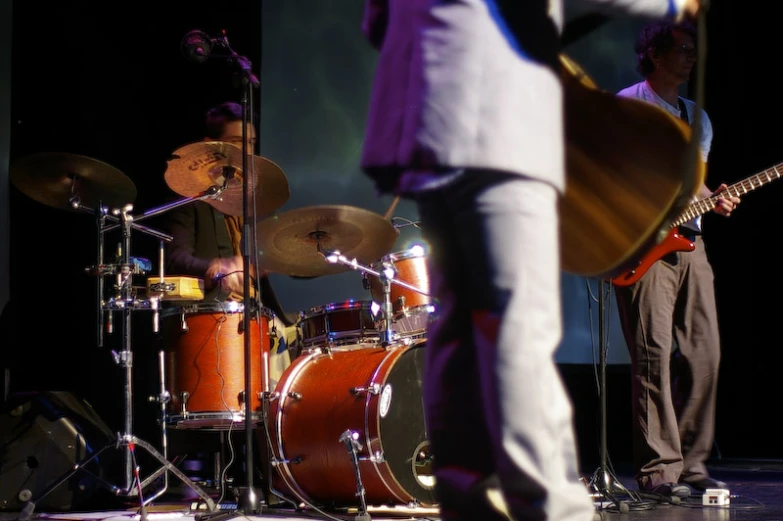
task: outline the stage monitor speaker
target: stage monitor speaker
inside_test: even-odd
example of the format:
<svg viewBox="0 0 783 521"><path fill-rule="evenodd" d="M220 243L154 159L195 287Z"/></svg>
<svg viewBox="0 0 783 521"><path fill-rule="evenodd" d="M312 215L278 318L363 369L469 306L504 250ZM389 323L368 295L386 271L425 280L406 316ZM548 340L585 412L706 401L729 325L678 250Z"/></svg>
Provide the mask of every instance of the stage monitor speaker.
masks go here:
<svg viewBox="0 0 783 521"><path fill-rule="evenodd" d="M40 497L50 486L62 479L79 463L114 441L116 437L87 402L67 392L49 392L18 393L11 396L0 414L0 511L20 511L31 498L38 512L64 512L82 506L100 486L106 473L106 465L114 450L107 450L92 460L45 496Z"/></svg>

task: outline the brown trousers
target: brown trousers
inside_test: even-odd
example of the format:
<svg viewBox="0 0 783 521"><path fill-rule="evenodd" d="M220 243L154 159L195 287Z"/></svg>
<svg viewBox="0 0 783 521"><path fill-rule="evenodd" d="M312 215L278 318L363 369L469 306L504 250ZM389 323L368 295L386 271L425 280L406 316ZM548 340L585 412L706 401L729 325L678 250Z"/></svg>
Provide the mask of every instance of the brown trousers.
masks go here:
<svg viewBox="0 0 783 521"><path fill-rule="evenodd" d="M705 462L710 455L714 439L717 384L720 355L720 345L714 287L714 275L706 254L702 237L697 235L695 251L672 254L656 262L638 282L628 287L614 287L623 333L630 352L632 372L632 397L634 470L640 487L654 487L663 483L693 480L708 476Z"/></svg>

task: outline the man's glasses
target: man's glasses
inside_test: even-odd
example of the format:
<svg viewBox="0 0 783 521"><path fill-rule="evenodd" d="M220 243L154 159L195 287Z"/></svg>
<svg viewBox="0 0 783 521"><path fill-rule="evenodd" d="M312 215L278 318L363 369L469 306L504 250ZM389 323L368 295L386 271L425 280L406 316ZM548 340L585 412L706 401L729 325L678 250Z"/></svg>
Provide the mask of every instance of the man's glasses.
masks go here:
<svg viewBox="0 0 783 521"><path fill-rule="evenodd" d="M679 47L675 47L674 50L688 58L692 59L697 57L697 49L694 47L684 44Z"/></svg>

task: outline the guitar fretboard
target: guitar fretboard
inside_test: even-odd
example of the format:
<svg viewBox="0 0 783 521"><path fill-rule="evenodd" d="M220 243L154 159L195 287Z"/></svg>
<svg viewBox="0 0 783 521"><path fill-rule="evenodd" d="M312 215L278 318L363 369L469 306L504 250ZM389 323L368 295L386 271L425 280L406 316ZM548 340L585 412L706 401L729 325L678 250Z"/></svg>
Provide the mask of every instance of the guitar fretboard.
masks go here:
<svg viewBox="0 0 783 521"><path fill-rule="evenodd" d="M781 177L781 170L783 170L783 163L780 163L770 168L729 186L721 193L698 201L691 204L686 209L677 219L672 222L671 227L674 228L710 211L716 207L720 198L726 195L739 197L764 185L772 181Z"/></svg>

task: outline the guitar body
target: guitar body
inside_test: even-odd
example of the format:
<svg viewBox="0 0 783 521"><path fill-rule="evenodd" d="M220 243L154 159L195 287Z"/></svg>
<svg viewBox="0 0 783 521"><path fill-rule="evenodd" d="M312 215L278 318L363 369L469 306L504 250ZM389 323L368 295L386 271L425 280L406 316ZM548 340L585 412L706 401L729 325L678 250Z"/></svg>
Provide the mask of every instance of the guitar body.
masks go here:
<svg viewBox="0 0 783 521"><path fill-rule="evenodd" d="M601 90L568 58L561 54L566 124L566 191L560 202L561 269L576 275L606 278L612 278L637 265L640 257L663 239L670 228L669 223L690 201L704 181L705 165L696 151L690 147L690 127L664 110L641 100L619 97Z"/></svg>
<svg viewBox="0 0 783 521"><path fill-rule="evenodd" d="M611 281L614 285L623 287L628 286L636 282L648 271L652 264L667 255L679 251L691 252L695 250L695 244L687 238L679 234L676 228L671 230L664 240L650 248L636 263L632 268L611 279Z"/></svg>

